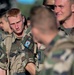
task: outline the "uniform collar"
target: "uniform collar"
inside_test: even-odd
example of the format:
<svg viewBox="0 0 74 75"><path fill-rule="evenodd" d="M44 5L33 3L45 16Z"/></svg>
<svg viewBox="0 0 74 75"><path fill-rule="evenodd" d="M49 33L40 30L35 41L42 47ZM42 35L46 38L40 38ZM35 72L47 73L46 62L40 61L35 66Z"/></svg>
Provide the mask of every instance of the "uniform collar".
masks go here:
<svg viewBox="0 0 74 75"><path fill-rule="evenodd" d="M45 53L48 53L58 40L64 38L66 36L62 35L61 36L61 31L58 32L58 33L51 42L52 43L49 43L45 50Z"/></svg>
<svg viewBox="0 0 74 75"><path fill-rule="evenodd" d="M22 41L24 39L25 35L28 35L31 29L31 27L24 29L22 38L21 39ZM20 38L17 38L16 34L13 32L12 34L13 38L12 36L12 40L14 43L16 39L18 39Z"/></svg>
<svg viewBox="0 0 74 75"><path fill-rule="evenodd" d="M69 35L71 32L72 28L64 28L64 26L63 25L59 25L61 26L57 29L64 31L65 33L65 35Z"/></svg>

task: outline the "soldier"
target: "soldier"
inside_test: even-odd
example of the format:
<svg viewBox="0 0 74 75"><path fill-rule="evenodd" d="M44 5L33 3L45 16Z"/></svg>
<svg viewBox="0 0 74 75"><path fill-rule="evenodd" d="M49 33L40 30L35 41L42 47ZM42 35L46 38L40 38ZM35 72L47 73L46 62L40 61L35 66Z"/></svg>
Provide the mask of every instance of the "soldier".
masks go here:
<svg viewBox="0 0 74 75"><path fill-rule="evenodd" d="M31 11L31 30L33 35L39 43L44 44L46 47L45 52L44 50L45 58L48 56L49 57L47 61L46 63L45 61L45 65L42 66L40 70L43 69L43 70L38 72L37 70L37 75L61 75L65 74L63 75L68 75L68 74L70 71L71 65L72 67L73 59L73 55L71 47L69 50L69 48L65 46L67 48L62 49L62 50L57 47L61 46L60 45L56 46L56 44L57 44L61 42L61 41L65 42L67 39L68 38L64 38L63 34L60 32L58 32L58 28L57 23L56 16L54 12L52 10L42 6L38 6L35 10L35 11L33 14ZM54 52L51 50L55 48L54 47L58 48L57 51L54 51ZM41 57L39 54L39 59L41 59ZM52 51L52 53L49 54L50 51ZM74 45L72 45L72 49L73 48ZM57 42L58 40L58 43ZM43 61L44 63L44 60Z"/></svg>
<svg viewBox="0 0 74 75"><path fill-rule="evenodd" d="M34 66L36 65L32 64L35 62L31 60L34 60L30 57L33 57L34 53L33 55L31 48L34 49L32 48L34 44L33 40L31 39L30 38L30 37L24 35L28 34L29 30L27 32L26 28L24 31L24 26L23 22L24 24L24 19L22 15L21 14L20 10L16 8L12 8L14 9L9 10L6 16L8 17L6 17L8 22L10 25L11 28L13 29L14 33L13 32L11 38L10 35L8 39L8 37L4 39L1 43L1 48L0 49L3 51L7 50L5 51L7 52L2 53L4 52L2 52L1 56L2 56L4 57L0 59L0 60L4 60L1 62L0 61L0 65L2 72L0 72L1 73L3 73L4 71L4 75L6 75L5 73L6 73L7 70L7 75L17 75L21 75L25 74L25 69L29 71L32 75L34 75L35 71L35 67ZM29 41L33 42L30 46L31 47L27 48L25 47L29 47L28 46L27 42L31 42ZM14 27L11 27L12 24L10 24L11 23L11 19L14 19L12 20L13 24ZM17 23L16 25L14 22L14 21ZM5 28L4 26L4 29L2 25L2 27L4 30ZM6 30L4 31L7 31L7 27Z"/></svg>
<svg viewBox="0 0 74 75"><path fill-rule="evenodd" d="M54 9L54 0L43 0L43 5L47 7L50 7L53 11Z"/></svg>
<svg viewBox="0 0 74 75"><path fill-rule="evenodd" d="M70 34L71 30L74 26L74 0L55 0L55 8L54 12L56 13L57 18L61 25L60 25L59 29L62 29L60 30L65 31L66 36L68 34Z"/></svg>
<svg viewBox="0 0 74 75"><path fill-rule="evenodd" d="M1 1L0 2L0 44L4 39L5 41L5 37L6 39L9 35L10 37L10 35L12 32L12 31L9 26L9 25L5 16L6 11L10 9L11 7L10 3L8 2L10 1L3 0ZM0 58L1 63L0 61L0 75L7 75L5 73L7 72L5 71L6 69L7 68L3 69L4 67L2 63L1 65L2 62ZM4 63L4 62L3 61L3 63Z"/></svg>
<svg viewBox="0 0 74 75"><path fill-rule="evenodd" d="M66 36L66 35L70 37L70 36L73 36L73 33L74 33L74 0L65 0L65 1L64 0L55 0L55 10L54 11L56 13L57 18L61 25L60 25L59 30L64 31ZM69 35L71 35L69 36ZM60 7L61 6L61 7Z"/></svg>
<svg viewBox="0 0 74 75"><path fill-rule="evenodd" d="M33 59L34 53L33 55L33 50L30 49L31 47L33 49L32 47L34 47L32 43L31 45L31 43L34 41L27 37L31 35L27 32L29 32L28 29L24 29L24 21L25 21L23 16L21 14L20 10L16 8L12 8L12 9L8 11L6 16L7 16L9 24L10 24L10 28L12 29L14 33L12 34L14 35L13 40L12 38L13 43L11 47L11 53L10 51L11 55L10 57L12 58L11 61L11 65L10 69L11 75L16 74L22 74L26 71L24 71L25 69L31 73L33 75L35 74L35 65L32 63L34 63ZM26 60L24 62L22 58L21 58L17 58L20 57L21 54L19 53L22 52L23 50L26 52L24 53L25 55ZM29 50L27 50L24 48L27 48L28 49L28 47L30 48L29 49ZM29 46L29 44L31 46L29 47ZM17 62L19 61L21 61L21 62ZM15 56L18 55L17 57ZM16 60L18 59L18 61ZM18 65L19 64L21 65Z"/></svg>
<svg viewBox="0 0 74 75"><path fill-rule="evenodd" d="M1 36L0 37L1 37L1 40L0 40L0 46L3 46L3 44L2 43L4 43L4 45L6 45L6 46L8 45L7 42L8 41L9 44L11 43L11 40L9 39L7 40L7 36L8 38L11 38L11 33L12 33L12 31L11 28L9 27L9 24L6 17L5 17L5 14L0 17L0 27L1 29L0 29ZM0 73L1 75L7 75L5 74L6 72L5 70L6 70L6 66L5 66L6 64L2 64L2 62L0 62ZM1 70L3 71L1 72ZM10 43L9 40L10 40ZM10 45L9 46L10 46ZM6 55L6 54L5 54ZM1 60L1 59L0 60ZM5 59L4 59L5 60ZM5 63L5 62L4 63Z"/></svg>
<svg viewBox="0 0 74 75"><path fill-rule="evenodd" d="M4 15L0 17L0 27L3 31L8 33L11 34L12 32L11 28L10 27L7 19L5 15Z"/></svg>
<svg viewBox="0 0 74 75"><path fill-rule="evenodd" d="M9 0L6 1L6 0L2 0L2 1L0 1L0 26L1 26L0 28L0 39L2 39L3 38L3 32L1 27L2 27L1 25L4 24L2 23L3 19L2 19L2 16L6 13L7 10L9 10L11 8L11 5L10 3ZM4 20L5 21L5 20ZM5 22L4 22L5 23Z"/></svg>
<svg viewBox="0 0 74 75"><path fill-rule="evenodd" d="M4 40L7 36L11 34L12 32L11 27L10 29L9 24L5 15L7 11L11 8L11 4L10 4L9 0L8 1L4 0L0 1L0 33L1 37L0 35L1 40L0 41Z"/></svg>

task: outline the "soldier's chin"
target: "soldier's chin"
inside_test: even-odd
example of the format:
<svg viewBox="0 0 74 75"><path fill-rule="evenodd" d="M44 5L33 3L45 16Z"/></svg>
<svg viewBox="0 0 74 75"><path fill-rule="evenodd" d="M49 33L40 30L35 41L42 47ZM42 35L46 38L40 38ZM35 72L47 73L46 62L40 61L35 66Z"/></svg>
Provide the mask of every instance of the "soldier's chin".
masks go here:
<svg viewBox="0 0 74 75"><path fill-rule="evenodd" d="M63 18L58 18L56 19L60 22L64 20Z"/></svg>
<svg viewBox="0 0 74 75"><path fill-rule="evenodd" d="M21 34L22 32L23 31L19 31L15 32L15 34Z"/></svg>
<svg viewBox="0 0 74 75"><path fill-rule="evenodd" d="M40 42L38 39L38 43L43 44L43 43L40 39Z"/></svg>

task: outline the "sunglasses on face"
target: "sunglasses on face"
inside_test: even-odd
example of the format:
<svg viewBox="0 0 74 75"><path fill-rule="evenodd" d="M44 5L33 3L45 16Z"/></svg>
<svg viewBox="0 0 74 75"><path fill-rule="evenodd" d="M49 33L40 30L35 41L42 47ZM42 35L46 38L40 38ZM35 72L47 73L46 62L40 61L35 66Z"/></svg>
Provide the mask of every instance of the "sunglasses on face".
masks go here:
<svg viewBox="0 0 74 75"><path fill-rule="evenodd" d="M0 20L0 24L3 24L2 20L1 22Z"/></svg>
<svg viewBox="0 0 74 75"><path fill-rule="evenodd" d="M54 10L54 7L56 6L52 5L45 5L46 8L50 8L50 9Z"/></svg>

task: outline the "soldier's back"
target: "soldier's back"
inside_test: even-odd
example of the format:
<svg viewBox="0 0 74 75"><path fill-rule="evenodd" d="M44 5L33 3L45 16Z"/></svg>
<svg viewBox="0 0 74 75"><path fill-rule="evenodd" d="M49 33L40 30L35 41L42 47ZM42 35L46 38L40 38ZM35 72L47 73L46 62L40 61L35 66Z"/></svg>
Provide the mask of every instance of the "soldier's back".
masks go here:
<svg viewBox="0 0 74 75"><path fill-rule="evenodd" d="M74 41L70 40L66 38L63 38L59 40L55 42L55 43L52 48L48 47L49 51L45 61L44 63L44 67L42 71L36 75L64 75L62 74L67 75L72 75L71 67L73 62L73 58L74 52L73 54L74 45Z"/></svg>

